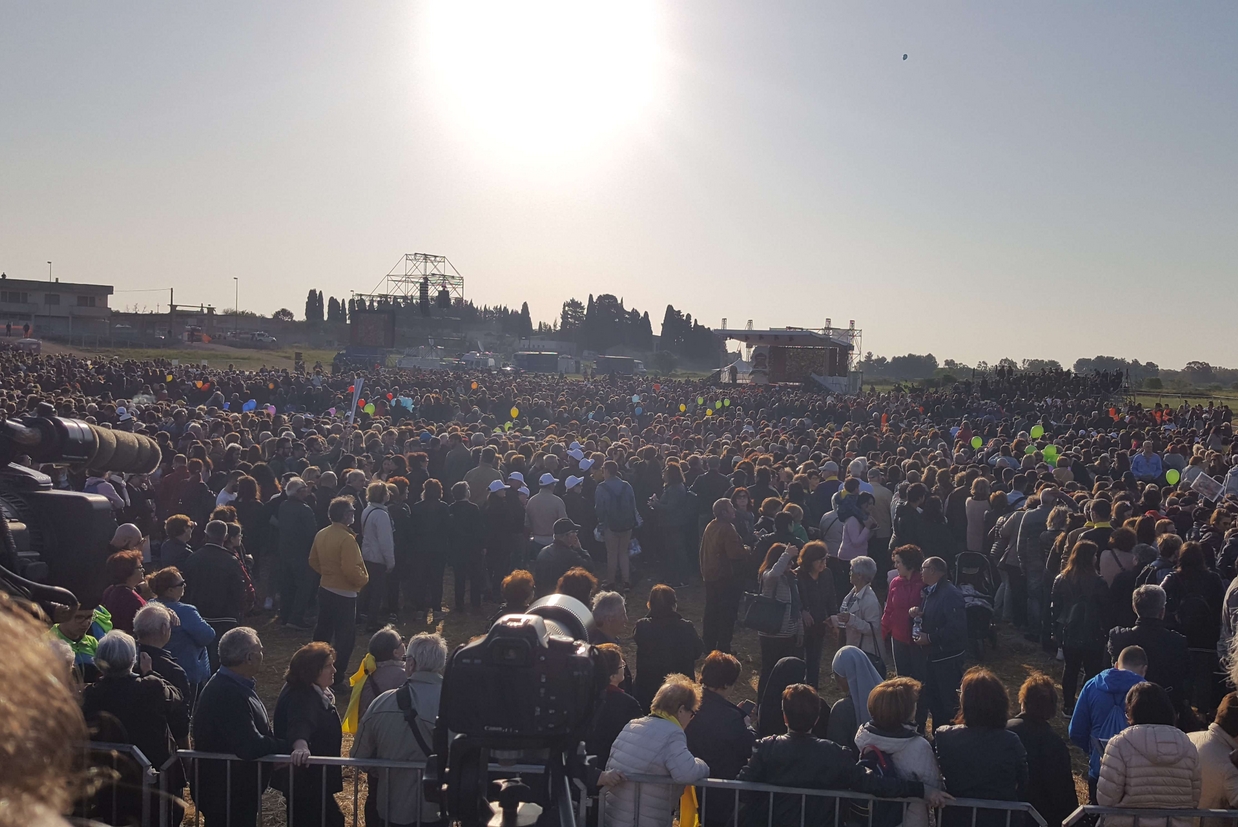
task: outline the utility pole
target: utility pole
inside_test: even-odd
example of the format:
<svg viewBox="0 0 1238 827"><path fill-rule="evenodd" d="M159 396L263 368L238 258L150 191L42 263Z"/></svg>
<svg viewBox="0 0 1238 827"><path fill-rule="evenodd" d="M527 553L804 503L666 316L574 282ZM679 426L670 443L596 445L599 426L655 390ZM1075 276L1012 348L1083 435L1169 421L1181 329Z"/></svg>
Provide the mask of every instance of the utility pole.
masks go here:
<svg viewBox="0 0 1238 827"><path fill-rule="evenodd" d="M49 261L47 263L49 267L49 283L52 282L52 263L53 262Z"/></svg>
<svg viewBox="0 0 1238 827"><path fill-rule="evenodd" d="M239 334L239 281L238 277L234 277L234 333Z"/></svg>

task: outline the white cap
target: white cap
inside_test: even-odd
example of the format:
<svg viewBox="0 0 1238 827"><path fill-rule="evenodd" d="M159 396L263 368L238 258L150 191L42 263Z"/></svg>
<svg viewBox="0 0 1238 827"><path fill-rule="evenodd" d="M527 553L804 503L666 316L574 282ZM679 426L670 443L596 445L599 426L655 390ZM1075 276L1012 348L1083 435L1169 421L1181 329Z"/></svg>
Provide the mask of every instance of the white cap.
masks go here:
<svg viewBox="0 0 1238 827"><path fill-rule="evenodd" d="M567 490L570 490L578 486L583 482L583 478L575 476L569 476L564 483Z"/></svg>
<svg viewBox="0 0 1238 827"><path fill-rule="evenodd" d="M513 479L522 483L525 482L522 472L512 472L508 476L509 481Z"/></svg>
<svg viewBox="0 0 1238 827"><path fill-rule="evenodd" d="M581 471L586 471L590 469L593 465L593 460L589 459L582 459L578 464Z"/></svg>
<svg viewBox="0 0 1238 827"><path fill-rule="evenodd" d="M518 492L526 496L530 496L530 490L526 487L523 486L518 489Z"/></svg>
<svg viewBox="0 0 1238 827"><path fill-rule="evenodd" d="M544 473L539 479L539 484L543 486L549 486L555 484L556 479L551 473Z"/></svg>
<svg viewBox="0 0 1238 827"><path fill-rule="evenodd" d="M579 451L583 449L582 448L581 444L577 441L573 441L569 446L570 451L571 450Z"/></svg>
<svg viewBox="0 0 1238 827"><path fill-rule="evenodd" d="M488 489L491 492L496 492L502 490L507 487L501 480L494 480L489 484Z"/></svg>
<svg viewBox="0 0 1238 827"><path fill-rule="evenodd" d="M566 453L566 454L575 460L579 461L583 459L584 455L582 451L578 448L574 447Z"/></svg>

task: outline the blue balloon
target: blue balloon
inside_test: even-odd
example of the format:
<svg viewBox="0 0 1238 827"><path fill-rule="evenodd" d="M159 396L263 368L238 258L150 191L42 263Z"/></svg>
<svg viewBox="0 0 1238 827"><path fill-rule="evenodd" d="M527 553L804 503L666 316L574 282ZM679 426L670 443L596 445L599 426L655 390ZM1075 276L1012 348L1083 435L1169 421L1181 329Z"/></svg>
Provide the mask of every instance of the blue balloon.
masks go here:
<svg viewBox="0 0 1238 827"><path fill-rule="evenodd" d="M256 400L252 399L242 404L242 411L247 412L255 410L257 406Z"/></svg>
<svg viewBox="0 0 1238 827"><path fill-rule="evenodd" d="M642 414L642 408L639 406L635 408L635 414L639 416L640 415Z"/></svg>
<svg viewBox="0 0 1238 827"><path fill-rule="evenodd" d="M229 410L230 404L229 402L225 402L223 406L224 411L225 410Z"/></svg>

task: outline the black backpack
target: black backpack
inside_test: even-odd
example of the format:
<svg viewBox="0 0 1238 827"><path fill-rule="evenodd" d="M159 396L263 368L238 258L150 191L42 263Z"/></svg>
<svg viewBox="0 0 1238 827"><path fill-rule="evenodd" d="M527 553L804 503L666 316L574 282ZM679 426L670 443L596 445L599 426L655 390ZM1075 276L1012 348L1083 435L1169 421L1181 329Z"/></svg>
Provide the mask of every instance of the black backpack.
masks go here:
<svg viewBox="0 0 1238 827"><path fill-rule="evenodd" d="M1109 588L1110 598L1110 604L1120 616L1133 622L1132 594L1136 587L1136 573L1133 565L1129 570L1122 563L1121 559L1113 549L1107 549L1108 553L1112 555L1119 568L1119 572L1114 578ZM1129 625L1127 622L1121 625Z"/></svg>

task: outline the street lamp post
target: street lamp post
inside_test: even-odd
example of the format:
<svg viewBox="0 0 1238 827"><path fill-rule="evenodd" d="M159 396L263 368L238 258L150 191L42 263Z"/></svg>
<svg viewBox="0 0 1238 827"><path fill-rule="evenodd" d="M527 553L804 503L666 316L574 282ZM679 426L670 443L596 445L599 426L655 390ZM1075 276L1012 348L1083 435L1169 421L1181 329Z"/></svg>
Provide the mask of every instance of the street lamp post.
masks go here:
<svg viewBox="0 0 1238 827"><path fill-rule="evenodd" d="M49 283L52 282L52 263L53 262L49 261L47 263L49 267Z"/></svg>
<svg viewBox="0 0 1238 827"><path fill-rule="evenodd" d="M234 334L239 334L239 278L234 276Z"/></svg>

